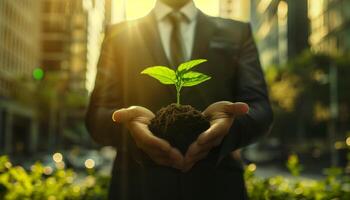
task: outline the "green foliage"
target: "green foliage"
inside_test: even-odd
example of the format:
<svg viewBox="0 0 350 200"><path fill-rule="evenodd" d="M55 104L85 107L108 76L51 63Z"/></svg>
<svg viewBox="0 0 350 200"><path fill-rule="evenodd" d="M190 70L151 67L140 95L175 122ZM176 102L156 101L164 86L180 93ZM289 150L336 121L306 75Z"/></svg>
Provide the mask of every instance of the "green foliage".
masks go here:
<svg viewBox="0 0 350 200"><path fill-rule="evenodd" d="M296 177L300 174L301 168L297 156L294 154L289 157L287 162L287 166L294 178L287 178L280 176L276 176L265 178L260 178L255 176L255 172L256 168L254 164L248 165L245 172L246 185L250 199L259 200L293 200L297 199L304 200L341 200L350 199L350 177L343 173L342 169L337 168L325 169L326 178L321 180L315 180Z"/></svg>
<svg viewBox="0 0 350 200"><path fill-rule="evenodd" d="M107 194L108 178L100 176L95 176L91 175L79 178L75 172L71 170L57 169L52 173L51 168L45 167L39 163L37 163L32 166L30 171L27 171L20 166L13 166L7 158L8 157L4 157L0 157L0 200L41 200L45 199L66 200L102 200L107 199Z"/></svg>
<svg viewBox="0 0 350 200"><path fill-rule="evenodd" d="M337 56L332 56L320 53L314 53L309 51L305 51L297 57L290 60L284 65L267 67L265 73L269 89L270 99L274 110L275 120L271 135L277 135L281 140L285 140L290 143L292 137L299 140L300 136L309 138L316 138L327 137L327 127L331 119L330 100L330 80L331 82L330 71L331 68L336 68L338 72L337 88L338 94L339 115L338 118L339 126L346 131L350 129L349 122L348 111L350 107L350 92L349 88L350 82L350 56L346 54ZM297 132L298 137L294 137Z"/></svg>
<svg viewBox="0 0 350 200"><path fill-rule="evenodd" d="M0 200L41 200L45 199L66 200L103 200L107 199L107 193L109 178L97 174L89 173L89 175L79 176L72 170L57 169L52 173L48 173L47 168L39 163L34 164L29 171L19 166L13 166L5 155L0 158ZM324 173L328 176L322 180L317 180L303 179L300 177L286 178L281 176L277 176L266 178L260 178L255 175L256 168L256 164L251 164L246 167L245 172L246 185L250 199L257 200L293 200L297 199L306 200L328 200L333 199L341 200L350 199L350 178L344 174L342 170L337 168L326 169ZM298 168L300 174L300 169L297 155L292 155L288 160L292 174L295 167Z"/></svg>
<svg viewBox="0 0 350 200"><path fill-rule="evenodd" d="M201 83L210 79L210 77L204 74L197 72L190 71L184 74L183 73L182 79L183 83L182 84L183 87L188 87L197 85Z"/></svg>
<svg viewBox="0 0 350 200"><path fill-rule="evenodd" d="M154 78L158 80L163 84L175 84L176 82L176 75L175 71L167 67L163 66L155 66L146 69L141 72L141 74L147 74Z"/></svg>
<svg viewBox="0 0 350 200"><path fill-rule="evenodd" d="M194 67L202 63L207 62L207 60L205 59L196 59L198 60L193 60L180 64L177 70L179 71L177 72L184 73L188 71Z"/></svg>
<svg viewBox="0 0 350 200"><path fill-rule="evenodd" d="M289 156L286 166L293 176L299 176L302 169L302 167L299 163L299 159L297 155L295 154L293 154Z"/></svg>
<svg viewBox="0 0 350 200"><path fill-rule="evenodd" d="M147 68L140 73L142 74L146 74L156 79L162 83L163 84L171 84L175 85L177 93L177 105L181 104L180 103L180 92L183 86L184 87L189 87L197 85L201 83L210 79L211 77L202 73L193 71L189 71L193 68L197 66L202 63L206 62L208 60L202 59L196 59L198 60L193 60L180 64L176 70L171 69L165 66L155 66Z"/></svg>

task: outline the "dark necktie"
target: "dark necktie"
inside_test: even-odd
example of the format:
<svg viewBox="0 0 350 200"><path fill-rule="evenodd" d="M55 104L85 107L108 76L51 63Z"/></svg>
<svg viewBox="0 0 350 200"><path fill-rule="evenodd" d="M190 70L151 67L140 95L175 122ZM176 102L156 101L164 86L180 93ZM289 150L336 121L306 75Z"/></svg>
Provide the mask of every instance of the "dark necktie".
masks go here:
<svg viewBox="0 0 350 200"><path fill-rule="evenodd" d="M184 48L183 43L180 26L182 18L182 16L180 12L174 11L169 14L169 19L171 23L172 27L172 29L170 39L170 61L172 65L173 68L177 68L178 65L185 61Z"/></svg>

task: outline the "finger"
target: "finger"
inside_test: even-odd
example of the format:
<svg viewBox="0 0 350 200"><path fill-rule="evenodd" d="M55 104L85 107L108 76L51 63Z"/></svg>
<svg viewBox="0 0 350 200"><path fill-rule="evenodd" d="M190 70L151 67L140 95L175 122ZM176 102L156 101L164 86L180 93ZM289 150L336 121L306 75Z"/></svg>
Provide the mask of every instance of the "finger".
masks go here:
<svg viewBox="0 0 350 200"><path fill-rule="evenodd" d="M205 151L209 151L212 147L213 145L211 143L200 145L197 141L193 143L192 143L188 149L188 151L186 153L185 159L189 159L195 156L195 155Z"/></svg>
<svg viewBox="0 0 350 200"><path fill-rule="evenodd" d="M198 144L200 145L204 145L211 142L212 141L218 138L223 136L226 133L224 129L220 125L219 123L215 123L208 129L204 132L200 134L197 140Z"/></svg>
<svg viewBox="0 0 350 200"><path fill-rule="evenodd" d="M128 108L123 108L115 111L112 115L112 118L114 122L120 123L124 123L129 122L138 117L147 118L145 119L150 119L154 118L154 114L149 110L143 107L139 106L132 106Z"/></svg>
<svg viewBox="0 0 350 200"><path fill-rule="evenodd" d="M196 163L200 160L201 160L207 156L209 152L210 151L204 151L206 152L202 152L196 155L190 159L189 160L185 160L183 170L181 171L185 172L189 171L194 165Z"/></svg>
<svg viewBox="0 0 350 200"><path fill-rule="evenodd" d="M169 153L169 157L172 162L172 167L176 168L177 169L182 169L182 167L183 169L184 159L182 155L179 151L180 150L178 150L174 148L173 147Z"/></svg>
<svg viewBox="0 0 350 200"><path fill-rule="evenodd" d="M145 149L149 149L150 151L157 152L160 154L168 155L172 148L168 142L164 140L159 138L152 135L148 137L146 137L143 141L143 146Z"/></svg>
<svg viewBox="0 0 350 200"><path fill-rule="evenodd" d="M208 155L208 154L210 150L211 149L206 149L208 150L204 150L197 153L191 156L187 157L185 157L184 164L184 168L190 164L191 163L196 162L201 159Z"/></svg>
<svg viewBox="0 0 350 200"><path fill-rule="evenodd" d="M155 155L151 153L146 152L146 153L156 164L164 166L171 166L171 159L170 161L169 157L165 156L161 156Z"/></svg>
<svg viewBox="0 0 350 200"><path fill-rule="evenodd" d="M117 110L113 112L112 116L112 120L117 123L122 123L126 121L125 115L126 109L124 108Z"/></svg>
<svg viewBox="0 0 350 200"><path fill-rule="evenodd" d="M213 143L213 146L219 146L221 143L223 139L223 137L221 137L217 138Z"/></svg>
<svg viewBox="0 0 350 200"><path fill-rule="evenodd" d="M143 146L138 148L142 149L145 152L147 152L147 154L151 154L155 156L162 157L169 157L169 152L167 152L157 147L148 146L144 145L145 146L140 145Z"/></svg>
<svg viewBox="0 0 350 200"><path fill-rule="evenodd" d="M218 101L220 102L216 102L210 105L203 111L203 115L206 116L211 117L209 116L216 115L217 113L224 112L225 112L225 106L228 105L232 104L232 102L228 101Z"/></svg>
<svg viewBox="0 0 350 200"><path fill-rule="evenodd" d="M190 163L195 163L200 160L201 160L207 156L209 152L210 151L204 151L202 152L197 154L188 161Z"/></svg>
<svg viewBox="0 0 350 200"><path fill-rule="evenodd" d="M226 112L235 116L238 116L243 115L247 113L248 113L249 109L249 108L248 104L241 102L237 102L235 103L231 103L225 106L225 110Z"/></svg>
<svg viewBox="0 0 350 200"><path fill-rule="evenodd" d="M154 153L157 152L161 154L162 153L163 153L167 154L171 149L171 148L170 144L166 141L153 135L149 130L147 125L139 123L136 123L132 122L129 128L132 135L138 147L144 150L151 151Z"/></svg>

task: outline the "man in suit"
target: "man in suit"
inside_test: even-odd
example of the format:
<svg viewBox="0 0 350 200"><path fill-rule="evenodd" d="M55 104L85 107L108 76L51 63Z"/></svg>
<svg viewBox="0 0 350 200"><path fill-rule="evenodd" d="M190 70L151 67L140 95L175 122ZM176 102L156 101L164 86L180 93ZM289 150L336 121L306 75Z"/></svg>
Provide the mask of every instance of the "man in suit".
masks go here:
<svg viewBox="0 0 350 200"><path fill-rule="evenodd" d="M231 153L250 144L268 133L272 120L272 113L269 102L266 86L257 51L249 24L237 21L206 16L196 8L191 0L158 0L153 10L145 17L111 26L107 29L100 56L94 90L92 94L86 120L88 129L92 137L100 144L115 146L118 152L113 169L109 198L114 200L121 199L222 199L247 199L243 176L243 170L239 160ZM176 96L174 88L160 84L155 80L139 73L148 66L161 65L176 67L180 63L186 60L204 58L209 61L199 66L200 71L211 76L211 80L195 87L185 88L182 93L182 104L192 105L210 118L211 125L209 129L201 134L190 146L187 152L184 156L166 141L155 136L150 132L147 126L157 110L173 102ZM150 165L147 159L151 159L156 164Z"/></svg>

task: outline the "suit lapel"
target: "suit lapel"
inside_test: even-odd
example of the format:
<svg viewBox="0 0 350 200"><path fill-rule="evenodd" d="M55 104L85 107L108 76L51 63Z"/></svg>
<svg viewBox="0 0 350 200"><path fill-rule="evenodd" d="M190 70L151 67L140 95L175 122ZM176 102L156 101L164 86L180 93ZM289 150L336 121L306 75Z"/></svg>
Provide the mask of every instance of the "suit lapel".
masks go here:
<svg viewBox="0 0 350 200"><path fill-rule="evenodd" d="M211 40L217 29L217 27L215 23L207 16L200 11L199 10L195 32L192 54L191 59L208 59L209 48L209 44ZM184 88L182 92L184 97L188 97L196 99L200 98L204 101L207 94L196 86L197 87L185 88ZM203 67L199 67L199 69L198 70L205 73L205 71L203 71ZM208 63L203 64L208 66Z"/></svg>
<svg viewBox="0 0 350 200"><path fill-rule="evenodd" d="M162 43L156 19L154 15L154 11L151 11L147 16L143 18L140 24L140 29L138 30L142 30L142 36L143 42L147 51L150 55L150 64L153 65L161 65L170 67L170 63L166 56ZM176 98L176 92L174 88L167 85L165 91L172 97Z"/></svg>
<svg viewBox="0 0 350 200"><path fill-rule="evenodd" d="M161 42L160 34L158 28L156 20L152 11L151 13L147 15L141 23L141 27L142 26L140 30L144 30L143 36L146 47L148 51L151 55L155 65L162 65L169 66L169 62L166 56L163 46Z"/></svg>
<svg viewBox="0 0 350 200"><path fill-rule="evenodd" d="M193 47L191 59L207 58L207 55L209 47L209 43L211 38L215 32L217 28L213 21L211 21L209 17L204 14L200 11L199 10L197 22L195 30L194 42Z"/></svg>

